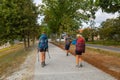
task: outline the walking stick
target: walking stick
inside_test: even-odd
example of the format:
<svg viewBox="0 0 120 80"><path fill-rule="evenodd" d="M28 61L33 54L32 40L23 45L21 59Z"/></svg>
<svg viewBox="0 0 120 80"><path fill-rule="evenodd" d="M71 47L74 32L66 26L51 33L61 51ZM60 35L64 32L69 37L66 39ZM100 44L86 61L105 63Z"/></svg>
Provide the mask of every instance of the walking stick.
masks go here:
<svg viewBox="0 0 120 80"><path fill-rule="evenodd" d="M37 52L38 56L38 63L39 61L39 48Z"/></svg>
<svg viewBox="0 0 120 80"><path fill-rule="evenodd" d="M49 53L49 49L47 50L49 59L51 58Z"/></svg>

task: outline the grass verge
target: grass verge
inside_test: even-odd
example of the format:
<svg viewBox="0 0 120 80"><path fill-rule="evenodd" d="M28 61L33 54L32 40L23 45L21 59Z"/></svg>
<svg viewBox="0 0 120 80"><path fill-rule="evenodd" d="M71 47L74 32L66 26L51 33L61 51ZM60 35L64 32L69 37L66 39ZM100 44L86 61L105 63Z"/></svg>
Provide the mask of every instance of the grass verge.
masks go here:
<svg viewBox="0 0 120 80"><path fill-rule="evenodd" d="M120 53L110 51L106 51L104 50L98 49L87 47L87 51L91 51L96 52L99 54L108 56L112 56L120 58Z"/></svg>
<svg viewBox="0 0 120 80"><path fill-rule="evenodd" d="M114 41L110 41L106 40L108 41L101 41L103 40L99 41L88 42L86 43L91 44L102 45L109 46L118 47L119 49L120 45L120 42Z"/></svg>
<svg viewBox="0 0 120 80"><path fill-rule="evenodd" d="M27 51L24 50L23 44L18 44L16 45L15 45L11 47L7 48L3 50L0 50L1 51L0 55L1 53L0 58L0 79L4 80L4 78L5 78L11 74L12 73L18 70L20 65L24 62L28 54L31 50L31 49Z"/></svg>

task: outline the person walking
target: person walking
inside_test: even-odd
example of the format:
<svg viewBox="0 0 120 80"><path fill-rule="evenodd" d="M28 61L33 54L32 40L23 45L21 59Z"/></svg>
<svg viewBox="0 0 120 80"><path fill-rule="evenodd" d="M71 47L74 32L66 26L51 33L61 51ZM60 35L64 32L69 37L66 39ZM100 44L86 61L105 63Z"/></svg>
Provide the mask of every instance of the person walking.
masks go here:
<svg viewBox="0 0 120 80"><path fill-rule="evenodd" d="M82 53L85 53L85 41L83 37L81 36L83 35L77 34L76 37L77 37L76 42L76 46L75 44L76 48L75 46L76 59L76 67L82 67L83 66L82 63Z"/></svg>
<svg viewBox="0 0 120 80"><path fill-rule="evenodd" d="M67 57L69 53L69 49L71 44L71 39L69 35L68 34L65 38L65 45L66 55Z"/></svg>
<svg viewBox="0 0 120 80"><path fill-rule="evenodd" d="M41 65L42 67L46 66L45 62L46 54L45 53L48 49L48 39L46 34L44 33L46 32L43 32L39 39L38 48L38 49L40 52L40 59Z"/></svg>

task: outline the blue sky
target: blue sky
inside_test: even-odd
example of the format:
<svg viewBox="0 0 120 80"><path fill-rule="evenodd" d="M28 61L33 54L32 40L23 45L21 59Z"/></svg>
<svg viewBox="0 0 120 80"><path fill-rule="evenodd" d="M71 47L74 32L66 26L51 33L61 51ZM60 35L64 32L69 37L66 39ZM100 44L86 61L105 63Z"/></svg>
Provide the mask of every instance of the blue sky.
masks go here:
<svg viewBox="0 0 120 80"><path fill-rule="evenodd" d="M99 9L96 13L95 16L96 14L95 25L97 28L101 23L102 22L106 20L106 19L115 18L117 17L118 13L113 14L109 14L101 11L103 10ZM34 4L35 2L37 6L39 4L43 1L40 0L34 0ZM84 23L83 22L83 27L89 27L89 22L88 24ZM42 17L41 16L39 20L38 18L38 23L41 23L42 18L43 19L43 15Z"/></svg>

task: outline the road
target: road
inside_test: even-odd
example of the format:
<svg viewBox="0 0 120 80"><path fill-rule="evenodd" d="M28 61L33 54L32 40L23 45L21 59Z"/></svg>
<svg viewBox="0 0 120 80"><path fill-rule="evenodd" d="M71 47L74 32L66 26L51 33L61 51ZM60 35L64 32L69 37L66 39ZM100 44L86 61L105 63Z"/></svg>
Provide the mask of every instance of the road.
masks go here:
<svg viewBox="0 0 120 80"><path fill-rule="evenodd" d="M39 61L38 60L38 55L36 54L35 72L34 73L34 80L118 80L108 74L95 67L90 64L86 62L83 62L83 67L81 68L77 68L75 65L75 57L72 55L66 56L66 55L65 51L52 44L49 44L49 50L51 57L51 59L48 58L48 55L46 55L46 64L47 64L43 69L41 66Z"/></svg>
<svg viewBox="0 0 120 80"><path fill-rule="evenodd" d="M106 50L114 52L120 53L120 48L111 47L107 46L98 45L90 44L86 44L87 47L90 47L98 49Z"/></svg>

